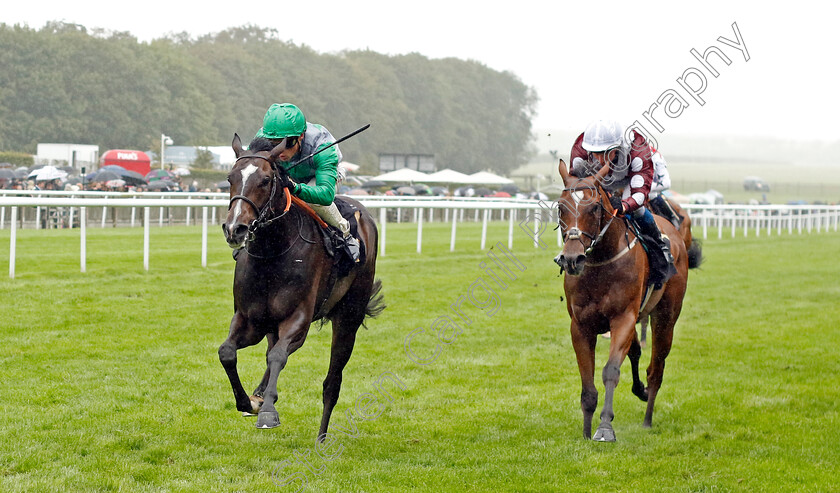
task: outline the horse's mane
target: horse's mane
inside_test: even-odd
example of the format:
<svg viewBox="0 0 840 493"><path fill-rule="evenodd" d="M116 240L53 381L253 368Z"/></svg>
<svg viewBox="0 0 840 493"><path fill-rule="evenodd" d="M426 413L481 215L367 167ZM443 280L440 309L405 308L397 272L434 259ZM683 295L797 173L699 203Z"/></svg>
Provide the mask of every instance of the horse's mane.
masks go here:
<svg viewBox="0 0 840 493"><path fill-rule="evenodd" d="M276 146L269 139L262 137L255 137L251 142L247 148L252 152L270 151Z"/></svg>

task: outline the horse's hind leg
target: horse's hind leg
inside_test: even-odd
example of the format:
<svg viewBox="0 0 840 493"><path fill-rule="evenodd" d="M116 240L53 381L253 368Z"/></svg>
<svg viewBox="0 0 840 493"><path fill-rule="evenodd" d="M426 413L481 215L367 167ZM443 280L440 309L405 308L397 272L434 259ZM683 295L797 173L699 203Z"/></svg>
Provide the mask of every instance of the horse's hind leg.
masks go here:
<svg viewBox="0 0 840 493"><path fill-rule="evenodd" d="M646 347L647 331L648 326L649 322L649 316L646 316L641 319L640 324L640 329L641 333L640 340L640 344L641 348Z"/></svg>
<svg viewBox="0 0 840 493"><path fill-rule="evenodd" d="M637 338L634 337L628 353L628 358L630 359L633 382L632 389L633 394L643 401L648 401L648 395L644 384L640 381L639 366L639 362L641 354L641 347Z"/></svg>
<svg viewBox="0 0 840 493"><path fill-rule="evenodd" d="M652 418L656 397L662 383L666 358L670 351L673 335L673 329L679 310L675 313L671 310L662 309L658 308L651 316L652 347L650 364L647 369L647 380L648 386L647 390L648 398L647 408L643 424L648 429L652 424Z"/></svg>
<svg viewBox="0 0 840 493"><path fill-rule="evenodd" d="M331 414L338 400L342 381L342 373L351 356L355 343L356 333L364 317L363 310L360 317L346 313L332 318L333 332L330 363L327 375L323 383L323 409L322 418L318 434L318 440L323 441L328 429Z"/></svg>

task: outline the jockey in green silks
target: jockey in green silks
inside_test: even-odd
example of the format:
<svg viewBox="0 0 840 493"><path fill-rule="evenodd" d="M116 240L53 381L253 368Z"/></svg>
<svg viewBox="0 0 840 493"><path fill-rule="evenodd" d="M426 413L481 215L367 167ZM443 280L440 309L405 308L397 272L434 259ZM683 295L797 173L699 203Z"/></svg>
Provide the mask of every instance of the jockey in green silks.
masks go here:
<svg viewBox="0 0 840 493"><path fill-rule="evenodd" d="M276 145L287 137L286 148L279 156L279 160L295 183L293 194L308 204L326 223L339 229L343 235L347 247L356 262L359 258L359 241L351 235L349 222L341 216L334 202L337 180L343 177L343 170L339 165L342 155L337 145L308 158L289 170L288 165L302 156L308 156L336 141L329 131L321 125L307 122L301 110L291 103L276 103L271 105L265 114L262 127L254 138L266 138Z"/></svg>

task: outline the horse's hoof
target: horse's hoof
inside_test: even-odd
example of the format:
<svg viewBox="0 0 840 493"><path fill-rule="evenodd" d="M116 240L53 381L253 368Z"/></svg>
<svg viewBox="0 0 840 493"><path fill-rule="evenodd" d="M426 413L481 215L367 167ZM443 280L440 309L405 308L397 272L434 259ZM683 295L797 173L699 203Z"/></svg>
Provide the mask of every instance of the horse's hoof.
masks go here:
<svg viewBox="0 0 840 493"><path fill-rule="evenodd" d="M605 442L615 442L616 440L614 430L610 427L599 427L596 432L593 438L594 441Z"/></svg>
<svg viewBox="0 0 840 493"><path fill-rule="evenodd" d="M256 425L257 429L269 429L277 427L280 425L279 416L276 411L273 412L269 411L267 412L260 412L258 415L258 419Z"/></svg>

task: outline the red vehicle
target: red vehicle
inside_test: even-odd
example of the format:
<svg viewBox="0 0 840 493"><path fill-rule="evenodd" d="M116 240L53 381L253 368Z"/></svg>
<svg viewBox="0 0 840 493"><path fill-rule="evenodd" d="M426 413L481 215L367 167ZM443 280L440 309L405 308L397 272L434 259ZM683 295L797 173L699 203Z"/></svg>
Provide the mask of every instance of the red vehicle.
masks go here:
<svg viewBox="0 0 840 493"><path fill-rule="evenodd" d="M119 149L106 151L100 158L100 167L110 165L118 165L128 170L135 171L144 176L150 172L151 168L151 161L148 155L144 152L136 150L124 150Z"/></svg>

